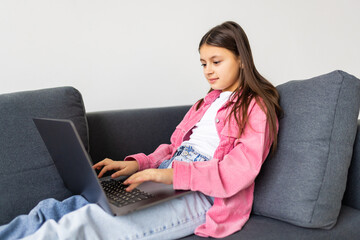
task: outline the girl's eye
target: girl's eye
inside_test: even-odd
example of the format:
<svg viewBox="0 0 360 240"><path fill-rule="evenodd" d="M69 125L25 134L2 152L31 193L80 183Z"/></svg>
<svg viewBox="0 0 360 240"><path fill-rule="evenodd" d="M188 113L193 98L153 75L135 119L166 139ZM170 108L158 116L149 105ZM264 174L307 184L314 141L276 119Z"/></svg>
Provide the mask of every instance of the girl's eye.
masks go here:
<svg viewBox="0 0 360 240"><path fill-rule="evenodd" d="M220 63L222 61L214 61L215 66L216 65Z"/></svg>
<svg viewBox="0 0 360 240"><path fill-rule="evenodd" d="M205 64L201 64L202 67L205 67L207 65Z"/></svg>

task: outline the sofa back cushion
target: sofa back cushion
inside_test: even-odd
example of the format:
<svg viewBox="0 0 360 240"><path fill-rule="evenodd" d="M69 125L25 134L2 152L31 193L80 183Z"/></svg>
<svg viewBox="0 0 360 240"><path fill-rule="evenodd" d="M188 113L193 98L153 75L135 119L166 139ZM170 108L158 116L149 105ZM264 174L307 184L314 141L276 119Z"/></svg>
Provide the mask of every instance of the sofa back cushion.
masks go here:
<svg viewBox="0 0 360 240"><path fill-rule="evenodd" d="M8 222L16 216L20 214L27 214L40 200L51 197L60 200L70 196L70 192L66 189L40 136L32 120L35 117L69 119L73 121L86 148L88 148L88 133L84 107L81 95L77 90L71 87L56 88L5 94L0 95L0 210L0 225Z"/></svg>
<svg viewBox="0 0 360 240"><path fill-rule="evenodd" d="M340 210L345 189L348 171L352 155L357 126L357 121L360 104L360 80L342 71L336 71L307 80L288 82L277 87L280 94L280 103L284 111L284 116L279 123L278 149L275 155L267 159L259 176L256 181L253 213L282 220L299 226L317 228L330 228L335 225Z"/></svg>

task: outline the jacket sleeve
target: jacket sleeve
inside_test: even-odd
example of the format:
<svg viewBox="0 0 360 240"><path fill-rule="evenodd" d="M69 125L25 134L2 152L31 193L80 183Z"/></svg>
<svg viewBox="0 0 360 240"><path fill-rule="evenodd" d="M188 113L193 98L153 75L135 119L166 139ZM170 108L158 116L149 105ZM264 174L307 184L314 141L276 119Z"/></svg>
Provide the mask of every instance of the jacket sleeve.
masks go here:
<svg viewBox="0 0 360 240"><path fill-rule="evenodd" d="M266 115L261 109L259 105L255 103L249 112L248 122L241 136L235 140L233 149L221 159L212 159L206 162L194 162L190 163L175 161L173 165L174 170L173 185L174 189L190 190L195 191L199 191L207 195L219 198L225 198L230 197L235 194L251 185L254 181L260 170L261 166L269 152L272 142L269 138L269 132Z"/></svg>
<svg viewBox="0 0 360 240"><path fill-rule="evenodd" d="M173 144L161 144L154 152L148 155L144 154L145 153L140 153L128 156L124 159L124 161L128 161L135 160L138 162L139 166L139 171L150 168L157 168L161 163L163 161L171 158L171 153L173 152L174 146Z"/></svg>
<svg viewBox="0 0 360 240"><path fill-rule="evenodd" d="M145 153L140 153L128 156L124 159L124 161L135 160L138 162L139 166L139 171L150 168L156 168L165 160L167 160L171 158L173 153L176 149L175 149L182 141L182 134L180 134L180 129L176 128L172 135L170 139L171 144L162 144L152 153L148 155L143 154ZM179 125L180 125L185 122L186 122L190 119L192 114L195 109L196 104L191 107L182 120Z"/></svg>

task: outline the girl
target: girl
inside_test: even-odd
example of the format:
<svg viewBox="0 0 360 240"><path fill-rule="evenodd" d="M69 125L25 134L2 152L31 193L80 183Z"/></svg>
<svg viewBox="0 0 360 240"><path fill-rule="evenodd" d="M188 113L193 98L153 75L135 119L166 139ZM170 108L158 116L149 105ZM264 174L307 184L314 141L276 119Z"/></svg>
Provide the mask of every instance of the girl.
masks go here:
<svg viewBox="0 0 360 240"><path fill-rule="evenodd" d="M93 169L101 169L99 177L109 170L116 170L112 177L131 175L125 182L128 186L126 191L131 191L144 181L153 181L173 185L173 189L190 190L195 192L183 197L123 216L113 217L107 214L94 204L89 204L64 216L57 222L60 217L45 222L40 229L27 238L34 239L72 237L109 239L144 238L150 239L179 238L194 233L200 236L222 238L240 230L249 218L253 201L254 181L271 147L274 152L277 145L277 119L281 111L278 101L279 96L274 86L261 76L255 68L248 40L242 28L236 22L226 22L215 27L205 34L199 44L200 59L205 76L211 87L209 93L189 110L172 135L170 144L161 144L151 155L137 154L126 157L124 162L106 159L94 165ZM87 203L79 196L75 196L80 203L79 207ZM49 211L58 211L50 203Z"/></svg>

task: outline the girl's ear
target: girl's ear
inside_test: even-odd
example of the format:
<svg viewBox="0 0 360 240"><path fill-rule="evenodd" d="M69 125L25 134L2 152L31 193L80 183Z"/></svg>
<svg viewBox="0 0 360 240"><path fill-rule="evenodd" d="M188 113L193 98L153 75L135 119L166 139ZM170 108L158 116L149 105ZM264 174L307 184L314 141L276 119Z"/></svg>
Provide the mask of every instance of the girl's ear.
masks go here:
<svg viewBox="0 0 360 240"><path fill-rule="evenodd" d="M240 68L244 68L244 65L241 60L239 56L238 59L238 63Z"/></svg>

